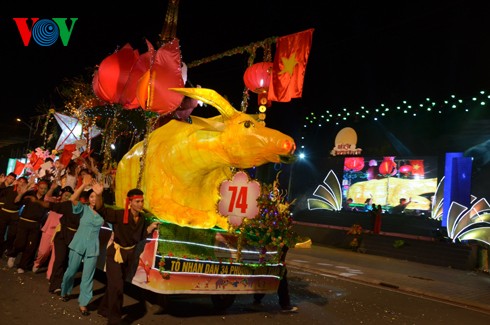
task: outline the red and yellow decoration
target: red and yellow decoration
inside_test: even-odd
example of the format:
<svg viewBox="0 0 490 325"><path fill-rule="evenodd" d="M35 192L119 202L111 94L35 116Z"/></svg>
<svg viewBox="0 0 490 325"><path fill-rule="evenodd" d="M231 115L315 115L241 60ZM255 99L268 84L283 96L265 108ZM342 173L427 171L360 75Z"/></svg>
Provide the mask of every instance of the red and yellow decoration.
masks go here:
<svg viewBox="0 0 490 325"><path fill-rule="evenodd" d="M395 157L393 157L387 156L389 157L384 157L383 161L380 163L379 168L379 173L385 177L392 176L394 176L397 172L397 165L395 161L394 162Z"/></svg>
<svg viewBox="0 0 490 325"><path fill-rule="evenodd" d="M352 171L357 172L363 169L365 165L365 162L363 157L349 157L344 159L344 170L347 171Z"/></svg>
<svg viewBox="0 0 490 325"><path fill-rule="evenodd" d="M268 101L288 102L293 98L300 98L302 95L304 78L312 41L312 37L314 29L308 29L308 30L278 38L276 51L274 59L271 83L269 88L268 97Z"/></svg>
<svg viewBox="0 0 490 325"><path fill-rule="evenodd" d="M119 104L128 109L141 108L160 114L167 114L177 109L181 103L184 96L168 89L174 87L184 87L184 82L182 76L182 66L179 39L173 39L155 51L151 43L147 41L148 51L141 55L128 44L103 60L94 75L93 82L93 88L97 97L111 104Z"/></svg>
<svg viewBox="0 0 490 325"><path fill-rule="evenodd" d="M228 180L223 182L220 187L220 191L221 199L218 205L218 209L221 215L228 217L228 221L232 226L237 227L241 225L244 218L252 219L259 213L259 209L257 205L257 199L260 194L260 184L256 181L250 181L249 177L244 171L239 171L233 175L232 181Z"/></svg>

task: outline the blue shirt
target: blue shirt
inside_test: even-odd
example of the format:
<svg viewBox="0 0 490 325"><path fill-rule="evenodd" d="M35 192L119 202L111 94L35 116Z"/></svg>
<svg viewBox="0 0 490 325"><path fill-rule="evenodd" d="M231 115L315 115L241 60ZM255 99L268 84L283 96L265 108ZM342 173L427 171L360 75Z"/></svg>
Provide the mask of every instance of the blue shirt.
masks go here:
<svg viewBox="0 0 490 325"><path fill-rule="evenodd" d="M73 208L73 213L81 213L80 224L72 240L69 245L69 248L82 255L89 257L94 257L99 255L99 234L101 227L104 223L104 219L96 212L86 205L79 202Z"/></svg>

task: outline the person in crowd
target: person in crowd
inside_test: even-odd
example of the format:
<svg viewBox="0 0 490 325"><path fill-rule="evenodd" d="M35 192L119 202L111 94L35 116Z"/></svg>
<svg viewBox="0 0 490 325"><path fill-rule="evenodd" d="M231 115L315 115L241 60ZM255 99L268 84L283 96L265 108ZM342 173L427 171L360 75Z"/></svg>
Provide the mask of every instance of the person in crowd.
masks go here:
<svg viewBox="0 0 490 325"><path fill-rule="evenodd" d="M62 174L63 176L66 172L66 166L64 166L60 160L61 159L57 159L54 161L54 165L53 178L52 177L53 182L57 182L55 183L62 188L66 186L67 185L62 182Z"/></svg>
<svg viewBox="0 0 490 325"><path fill-rule="evenodd" d="M103 215L104 219L112 225L113 233L113 239L107 248L106 261L106 270L107 284L105 292L98 309L98 313L103 316L108 318L108 324L117 324L121 323L124 291L124 282L131 279L134 275L139 261L139 255L136 248L140 242L144 240L153 233L160 223L156 221L153 222L147 221L143 213L144 199L144 193L139 189L132 189L127 193L125 210L115 210L104 206L99 212Z"/></svg>
<svg viewBox="0 0 490 325"><path fill-rule="evenodd" d="M110 166L103 171L103 172L98 174L98 181L102 182L104 185L103 200L105 204L114 205L115 203L115 175L114 171L115 169Z"/></svg>
<svg viewBox="0 0 490 325"><path fill-rule="evenodd" d="M373 205L374 203L372 198L367 198L364 203L364 211L367 212L372 211L373 209Z"/></svg>
<svg viewBox="0 0 490 325"><path fill-rule="evenodd" d="M95 176L90 171L90 170L86 168L83 168L79 171L76 185L75 190L82 186L83 180L86 176L86 175L90 175L93 179ZM90 190L90 186L86 188L86 190Z"/></svg>
<svg viewBox="0 0 490 325"><path fill-rule="evenodd" d="M61 172L62 183L64 183L64 187L66 186L70 186L71 188L75 190L77 185L78 176L78 172L79 170L77 165L75 161L74 160L70 160L70 161L67 165L62 173Z"/></svg>
<svg viewBox="0 0 490 325"><path fill-rule="evenodd" d="M353 202L353 200L352 198L348 198L343 204L343 210L346 211L357 211L357 208L352 206Z"/></svg>
<svg viewBox="0 0 490 325"><path fill-rule="evenodd" d="M377 205L376 208L373 208L374 218L373 233L376 234L380 234L381 229L382 215L383 210L382 209L381 205Z"/></svg>
<svg viewBox="0 0 490 325"><path fill-rule="evenodd" d="M17 231L17 226L19 221L19 217L18 213L21 205L21 198L23 193L27 190L28 180L24 177L19 177L18 179L15 173L11 173L6 176L2 176L0 179L0 202L3 202L0 206L0 256L13 249L13 244Z"/></svg>
<svg viewBox="0 0 490 325"><path fill-rule="evenodd" d="M41 229L42 233L40 243L38 248L37 255L32 271L35 273L38 272L39 268L45 264L49 260L46 276L49 281L52 272L55 258L53 238L60 226L60 219L63 215L51 210L50 209L46 221ZM56 181L51 184L51 186L45 197L45 201L54 202L63 202L68 201L74 192L72 188L68 186L61 189L58 196L52 196L55 189L59 188Z"/></svg>
<svg viewBox="0 0 490 325"><path fill-rule="evenodd" d="M51 211L61 214L63 216L59 219L60 223L59 226L56 230L53 240L53 250L54 258L52 270L49 280L49 286L48 291L51 293L61 293L61 286L64 274L68 266L68 260L70 251L69 246L80 224L81 213L75 213L73 207L72 201L68 200L69 201L55 202L42 202L42 204ZM89 192L82 189L80 189L81 193L79 198L80 202L85 203L88 201L88 196Z"/></svg>
<svg viewBox="0 0 490 325"><path fill-rule="evenodd" d="M44 161L44 162L41 166L37 171L36 173L38 178L46 181L51 182L54 180L56 171L53 158L49 157L47 157Z"/></svg>
<svg viewBox="0 0 490 325"><path fill-rule="evenodd" d="M298 307L291 304L291 301L289 291L289 286L287 276L287 269L284 265L284 272L283 276L280 281L277 292L278 296L279 304L281 307L282 311L287 312L296 312L298 309ZM256 305L261 304L261 301L266 294L254 294L254 304ZM284 264L289 247L285 245L282 248L282 254L280 259Z"/></svg>
<svg viewBox="0 0 490 325"><path fill-rule="evenodd" d="M8 187L13 185L14 181L17 179L17 175L15 173L11 172L6 176L2 173L0 176L0 190Z"/></svg>
<svg viewBox="0 0 490 325"><path fill-rule="evenodd" d="M103 185L95 182L92 176L86 175L83 180L82 184L75 192L70 199L73 205L73 213L81 215L79 226L72 240L69 245L69 253L68 266L63 276L63 280L61 286L61 300L65 302L69 300L69 296L73 288L75 277L83 261L82 276L80 286L80 293L78 299L80 312L84 317L90 314L87 307L93 296L93 279L99 254L99 235L100 229L104 223L104 219L96 210L102 208L102 197ZM90 186L88 204L83 204L78 200L83 191Z"/></svg>
<svg viewBox="0 0 490 325"><path fill-rule="evenodd" d="M37 200L44 200L44 197L48 190L49 185L46 180L41 180L36 185L35 189L27 191L22 195L21 202L24 206L22 213L19 218L16 234L12 249L7 252L8 260L8 266L12 268L18 255L22 254L18 265L17 272L22 274L33 263L41 235L40 230L43 219L47 212L47 210L41 205L37 203Z"/></svg>
<svg viewBox="0 0 490 325"><path fill-rule="evenodd" d="M2 207L7 199L4 190L8 190L11 186L13 190L14 185L14 181L17 179L17 175L12 172L7 175L7 177L4 173L0 174L0 208Z"/></svg>
<svg viewBox="0 0 490 325"><path fill-rule="evenodd" d="M399 203L399 204L391 209L391 213L394 214L399 214L403 213L406 208L411 202L411 198L410 197L408 201L406 198L400 198Z"/></svg>

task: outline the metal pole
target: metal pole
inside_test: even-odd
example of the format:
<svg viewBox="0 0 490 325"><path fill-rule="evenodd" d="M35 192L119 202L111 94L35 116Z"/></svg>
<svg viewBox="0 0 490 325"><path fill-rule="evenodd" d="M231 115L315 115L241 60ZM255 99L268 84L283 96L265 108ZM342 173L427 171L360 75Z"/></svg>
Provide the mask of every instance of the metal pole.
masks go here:
<svg viewBox="0 0 490 325"><path fill-rule="evenodd" d="M30 150L30 146L31 136L32 128L33 127L29 126L29 133L27 146L27 150Z"/></svg>
<svg viewBox="0 0 490 325"><path fill-rule="evenodd" d="M22 119L18 118L17 117L16 121L22 123L29 128L29 133L27 145L27 150L25 151L30 150L30 146L32 131L32 126L29 124L23 121Z"/></svg>
<svg viewBox="0 0 490 325"><path fill-rule="evenodd" d="M293 163L292 162L289 175L288 190L287 197L289 203L291 200L291 187L293 175L293 169L295 164Z"/></svg>

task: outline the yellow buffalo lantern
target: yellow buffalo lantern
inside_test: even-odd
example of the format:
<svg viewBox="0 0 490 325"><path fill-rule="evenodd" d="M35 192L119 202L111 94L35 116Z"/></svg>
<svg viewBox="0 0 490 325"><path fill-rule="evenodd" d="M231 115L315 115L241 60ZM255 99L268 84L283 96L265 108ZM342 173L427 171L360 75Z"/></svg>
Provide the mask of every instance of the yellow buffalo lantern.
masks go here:
<svg viewBox="0 0 490 325"><path fill-rule="evenodd" d="M119 163L116 176L116 205L123 206L127 191L136 187L140 168L140 158L145 158L145 167L141 181L141 188L145 194L145 207L160 219L184 226L199 228L212 228L217 226L228 230L228 218L218 213L218 203L220 199L219 189L222 182L232 178L232 168L245 169L269 163L290 162L296 147L293 139L289 136L258 123L252 116L237 110L214 90L201 88L173 88L176 92L214 106L221 114L211 118L191 117L192 123L173 120L155 130L149 135L146 156L143 150L143 142L136 144L122 159Z"/></svg>

